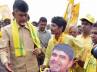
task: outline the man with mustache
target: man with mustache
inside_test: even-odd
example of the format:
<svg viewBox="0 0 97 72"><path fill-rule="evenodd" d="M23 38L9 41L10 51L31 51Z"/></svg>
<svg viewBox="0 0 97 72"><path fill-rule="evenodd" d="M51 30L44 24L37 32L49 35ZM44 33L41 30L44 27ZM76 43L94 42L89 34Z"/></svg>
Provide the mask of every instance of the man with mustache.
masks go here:
<svg viewBox="0 0 97 72"><path fill-rule="evenodd" d="M50 60L49 64L50 68L45 70L44 72L68 72L68 69L72 66L74 57L74 51L73 50L69 45L65 44L59 44L57 45L53 48Z"/></svg>

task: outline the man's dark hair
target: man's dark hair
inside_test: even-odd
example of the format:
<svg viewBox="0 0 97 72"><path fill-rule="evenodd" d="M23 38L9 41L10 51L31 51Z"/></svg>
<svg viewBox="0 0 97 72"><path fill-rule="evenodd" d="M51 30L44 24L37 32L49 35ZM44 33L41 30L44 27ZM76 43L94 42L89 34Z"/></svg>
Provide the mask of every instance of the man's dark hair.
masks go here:
<svg viewBox="0 0 97 72"><path fill-rule="evenodd" d="M38 27L38 22L34 21L32 23L34 26Z"/></svg>
<svg viewBox="0 0 97 72"><path fill-rule="evenodd" d="M93 27L97 27L97 22L93 24Z"/></svg>
<svg viewBox="0 0 97 72"><path fill-rule="evenodd" d="M28 12L28 8L29 10L28 5L24 0L15 0L14 4L13 5L13 11L18 10L24 12Z"/></svg>
<svg viewBox="0 0 97 72"><path fill-rule="evenodd" d="M39 22L42 21L43 22L47 22L47 19L44 17L40 17Z"/></svg>
<svg viewBox="0 0 97 72"><path fill-rule="evenodd" d="M67 24L66 20L62 17L56 16L57 17L53 17L51 21L51 22L56 24L58 27L63 27L62 33L63 32L64 32L65 29Z"/></svg>
<svg viewBox="0 0 97 72"><path fill-rule="evenodd" d="M66 53L68 55L70 60L73 60L74 58L74 50L72 49L73 48L66 44L57 44L53 49L53 51L56 50L62 51Z"/></svg>

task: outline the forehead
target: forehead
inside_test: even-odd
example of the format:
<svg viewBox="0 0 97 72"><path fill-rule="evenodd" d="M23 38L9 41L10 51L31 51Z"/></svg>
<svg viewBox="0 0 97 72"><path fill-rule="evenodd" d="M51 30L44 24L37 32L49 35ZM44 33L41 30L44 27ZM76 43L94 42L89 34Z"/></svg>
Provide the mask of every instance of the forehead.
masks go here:
<svg viewBox="0 0 97 72"><path fill-rule="evenodd" d="M17 14L27 14L27 12L23 12L18 10L14 12Z"/></svg>
<svg viewBox="0 0 97 72"><path fill-rule="evenodd" d="M38 23L48 23L45 21L41 21Z"/></svg>
<svg viewBox="0 0 97 72"><path fill-rule="evenodd" d="M69 56L63 51L59 50L55 49L55 51L54 49L52 53L54 53L58 55Z"/></svg>
<svg viewBox="0 0 97 72"><path fill-rule="evenodd" d="M86 21L88 20L83 20L82 23L82 25L91 25L90 22Z"/></svg>
<svg viewBox="0 0 97 72"><path fill-rule="evenodd" d="M57 27L59 26L55 23L51 23L51 26Z"/></svg>

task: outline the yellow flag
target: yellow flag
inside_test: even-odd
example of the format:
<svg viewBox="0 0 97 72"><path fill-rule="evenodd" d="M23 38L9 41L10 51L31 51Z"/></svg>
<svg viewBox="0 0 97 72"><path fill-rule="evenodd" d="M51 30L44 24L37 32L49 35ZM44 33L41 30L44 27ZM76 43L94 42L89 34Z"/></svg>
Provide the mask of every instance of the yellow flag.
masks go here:
<svg viewBox="0 0 97 72"><path fill-rule="evenodd" d="M76 4L75 4L72 9L70 20L68 23L70 26L73 25L77 24L79 14L80 4L80 3Z"/></svg>
<svg viewBox="0 0 97 72"><path fill-rule="evenodd" d="M8 7L8 5L1 5L0 8L0 14L3 20L6 18L12 19L10 18L12 18L11 13L11 12Z"/></svg>
<svg viewBox="0 0 97 72"><path fill-rule="evenodd" d="M74 4L74 0L69 0L69 2L67 6L66 11L64 15L64 18L67 22L67 26L65 30L65 34L66 33L68 32L69 24L68 24L70 21L72 10Z"/></svg>
<svg viewBox="0 0 97 72"><path fill-rule="evenodd" d="M64 15L64 19L68 22L70 18L72 10L73 4L74 4L74 0L69 0L68 7L67 5L66 11Z"/></svg>

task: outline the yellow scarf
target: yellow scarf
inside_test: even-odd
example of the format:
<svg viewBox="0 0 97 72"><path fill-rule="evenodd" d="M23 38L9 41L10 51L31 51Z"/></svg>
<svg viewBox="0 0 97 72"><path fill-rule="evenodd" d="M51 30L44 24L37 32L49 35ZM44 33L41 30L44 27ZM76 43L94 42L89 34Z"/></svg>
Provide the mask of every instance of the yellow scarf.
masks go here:
<svg viewBox="0 0 97 72"><path fill-rule="evenodd" d="M17 25L16 20L15 20L11 23L12 27L12 32L13 42L15 50L15 55L16 57L21 56L25 56L26 54L26 52L24 48L22 47L24 47L23 44L21 46L20 41L18 27L18 23ZM42 47L40 45L40 41L37 35L37 32L34 26L29 22L27 22L28 28L30 32L31 36L32 39L35 45L39 48Z"/></svg>
<svg viewBox="0 0 97 72"><path fill-rule="evenodd" d="M58 40L55 39L55 35L53 38L53 42L55 45L58 44L63 44L64 43L65 35L63 32L58 39Z"/></svg>

